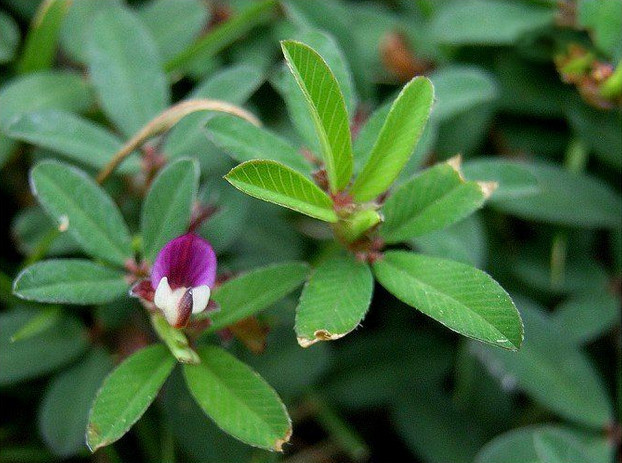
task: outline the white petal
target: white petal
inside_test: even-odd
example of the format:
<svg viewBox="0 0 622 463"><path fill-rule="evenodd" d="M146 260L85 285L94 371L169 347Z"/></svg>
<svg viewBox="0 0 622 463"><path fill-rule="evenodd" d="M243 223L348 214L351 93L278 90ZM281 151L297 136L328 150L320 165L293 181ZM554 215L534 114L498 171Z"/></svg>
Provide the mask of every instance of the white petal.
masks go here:
<svg viewBox="0 0 622 463"><path fill-rule="evenodd" d="M201 312L205 310L209 301L210 296L211 292L209 287L206 285L196 287L192 288L193 304L192 313L197 313Z"/></svg>
<svg viewBox="0 0 622 463"><path fill-rule="evenodd" d="M176 323L178 315L177 310L179 301L183 295L186 289L184 288L179 288L173 291L170 287L167 277L163 277L160 281L154 295L154 303L163 313L169 324L173 325Z"/></svg>

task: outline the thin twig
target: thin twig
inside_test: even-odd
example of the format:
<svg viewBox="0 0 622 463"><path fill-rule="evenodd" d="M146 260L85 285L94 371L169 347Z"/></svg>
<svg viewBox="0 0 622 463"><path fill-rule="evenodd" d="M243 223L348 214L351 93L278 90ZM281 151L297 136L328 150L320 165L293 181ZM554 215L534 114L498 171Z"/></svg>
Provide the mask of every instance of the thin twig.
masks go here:
<svg viewBox="0 0 622 463"><path fill-rule="evenodd" d="M113 157L110 161L99 173L96 179L99 184L103 183L112 173L121 162L134 151L139 148L149 139L169 130L184 117L195 112L202 111L212 111L228 113L242 118L257 126L261 125L260 121L253 115L249 112L239 107L224 101L207 99L196 99L181 102L169 108L147 124L126 143Z"/></svg>

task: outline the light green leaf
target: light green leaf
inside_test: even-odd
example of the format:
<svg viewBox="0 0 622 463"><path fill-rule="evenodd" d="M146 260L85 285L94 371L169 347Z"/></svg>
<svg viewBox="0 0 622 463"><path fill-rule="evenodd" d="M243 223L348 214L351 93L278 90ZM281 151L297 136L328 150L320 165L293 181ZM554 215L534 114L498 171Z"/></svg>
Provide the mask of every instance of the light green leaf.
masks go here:
<svg viewBox="0 0 622 463"><path fill-rule="evenodd" d="M429 76L434 86L435 102L431 117L435 123L449 120L458 115L466 112L481 104L495 100L499 93L498 86L493 76L480 68L473 66L463 66L453 65L437 70Z"/></svg>
<svg viewBox="0 0 622 463"><path fill-rule="evenodd" d="M212 299L219 304L221 310L210 315L212 321L210 331L220 330L240 320L253 315L269 307L287 295L304 282L310 269L307 264L300 262L290 262L271 265L253 270L226 282L214 290Z"/></svg>
<svg viewBox="0 0 622 463"><path fill-rule="evenodd" d="M549 425L537 425L512 430L498 436L483 447L476 456L475 463L514 463L518 461L522 463L584 463L589 461L595 463L604 463L608 460L596 460L592 458L583 442L577 438L576 433L562 427Z"/></svg>
<svg viewBox="0 0 622 463"><path fill-rule="evenodd" d="M492 193L489 201L519 198L536 194L539 190L537 178L521 163L490 158L481 158L479 159L471 159L464 163L462 167L462 172L467 179L481 181L496 182L498 186Z"/></svg>
<svg viewBox="0 0 622 463"><path fill-rule="evenodd" d="M39 315L39 311L18 310L0 313L0 365L0 385L7 385L44 375L76 359L88 346L87 334L82 324L72 317L64 317L58 322L36 335L20 341L11 342L11 336Z"/></svg>
<svg viewBox="0 0 622 463"><path fill-rule="evenodd" d="M40 408L38 424L43 439L56 455L64 458L78 454L85 448L84 436L90 407L101 382L112 368L112 360L108 354L101 349L96 349L84 360L79 364L55 377L49 385L46 391Z"/></svg>
<svg viewBox="0 0 622 463"><path fill-rule="evenodd" d="M207 24L210 15L208 5L198 0L159 0L148 3L137 12L142 21L149 30L159 50L161 56L164 61L170 60L189 46L197 37Z"/></svg>
<svg viewBox="0 0 622 463"><path fill-rule="evenodd" d="M91 79L99 95L102 109L126 136L130 137L166 108L169 102L169 90L156 45L145 26L127 8L113 7L101 11L94 17L88 47L88 63Z"/></svg>
<svg viewBox="0 0 622 463"><path fill-rule="evenodd" d="M304 158L302 153L297 150L288 142L264 128L260 128L241 118L230 115L218 115L208 120L206 127L208 135L215 144L229 154L235 161L242 162L251 160L266 159L277 161L305 174L310 174L311 166Z"/></svg>
<svg viewBox="0 0 622 463"><path fill-rule="evenodd" d="M78 74L66 72L46 71L24 76L13 80L0 91L0 128L5 129L19 114L45 109L56 109L79 112L84 111L93 104L93 93L85 80Z"/></svg>
<svg viewBox="0 0 622 463"><path fill-rule="evenodd" d="M88 254L108 262L122 266L132 256L131 241L128 229L118 208L104 190L85 174L77 169L55 162L41 162L31 170L31 184L33 192L47 213L57 221L61 229L65 229Z"/></svg>
<svg viewBox="0 0 622 463"><path fill-rule="evenodd" d="M508 45L513 43L522 35L553 23L556 10L532 3L514 2L510 3L498 0L466 0L455 2L448 2L435 16L431 25L431 33L437 41L447 44L462 45Z"/></svg>
<svg viewBox="0 0 622 463"><path fill-rule="evenodd" d="M36 263L23 270L17 277L14 283L13 290L16 295L24 299L41 302L86 305L107 303L115 300L126 294L128 290L128 284L124 278L124 273L101 265L88 260L76 259L54 259Z"/></svg>
<svg viewBox="0 0 622 463"><path fill-rule="evenodd" d="M319 54L309 47L299 42L291 41L282 41L281 45L289 67L307 101L309 111L314 122L316 133L320 141L323 159L325 164L332 192L342 191L348 184L352 174L353 165L351 141L348 116L343 97L339 85L327 64Z"/></svg>
<svg viewBox="0 0 622 463"><path fill-rule="evenodd" d="M410 157L422 133L429 116L434 96L434 89L430 81L424 77L414 77L403 89L394 102L373 148L366 165L356 178L350 192L356 200L362 202L371 200L389 188L400 172Z"/></svg>
<svg viewBox="0 0 622 463"><path fill-rule="evenodd" d="M30 73L50 68L53 63L56 52L58 40L62 23L71 4L71 0L45 0L39 4L37 12L33 18L25 42L17 68L18 72L23 74Z"/></svg>
<svg viewBox="0 0 622 463"><path fill-rule="evenodd" d="M373 289L373 277L370 269L366 263L357 262L352 256L338 256L326 260L314 270L302 293L296 312L296 320L295 329L299 344L303 347L307 347L319 341L335 340L344 336L356 328L364 317L370 305Z"/></svg>
<svg viewBox="0 0 622 463"><path fill-rule="evenodd" d="M375 110L369 117L359 131L354 141L353 147L354 155L354 169L355 173L361 171L369 158L380 133L385 123L389 113L395 100L387 102Z"/></svg>
<svg viewBox="0 0 622 463"><path fill-rule="evenodd" d="M225 177L232 185L248 195L292 209L312 217L329 222L337 222L337 216L332 206L332 199L312 182L301 174L275 161L261 160L259 161L248 161L239 165L230 171Z"/></svg>
<svg viewBox="0 0 622 463"><path fill-rule="evenodd" d="M471 349L482 361L484 365L496 365L491 372L496 376L502 377L505 382L523 391L537 402L564 417L578 423L600 429L612 420L612 408L608 393L598 371L586 355L575 345L565 338L564 334L543 310L526 300L517 298L517 304L520 308L525 325L526 338L520 352L516 353L505 352L497 349L490 349L478 344L472 344Z"/></svg>
<svg viewBox="0 0 622 463"><path fill-rule="evenodd" d="M175 366L175 360L164 345L158 344L144 348L133 354L122 363L106 378L98 392L90 410L86 438L89 449L93 452L100 448L110 444L122 437L143 414L155 398L162 385Z"/></svg>
<svg viewBox="0 0 622 463"><path fill-rule="evenodd" d="M26 113L19 116L7 127L6 132L10 137L58 152L67 158L83 165L99 169L105 166L112 158L115 153L120 150L123 144L119 138L99 125L68 112L52 109ZM137 156L130 156L118 168L119 173L137 173L140 167Z"/></svg>
<svg viewBox="0 0 622 463"><path fill-rule="evenodd" d="M379 282L394 296L438 321L454 331L477 340L510 350L517 350L521 345L523 338L523 328L520 316L508 294L488 274L467 265L448 260L401 251L390 251L385 253L384 257L373 265L374 273Z"/></svg>
<svg viewBox="0 0 622 463"><path fill-rule="evenodd" d="M198 189L199 173L198 162L188 159L182 159L170 164L160 172L153 182L142 207L141 228L143 236L143 247L144 255L149 262L154 262L156 255L165 244L174 238L181 235L188 229L193 203L196 199Z"/></svg>
<svg viewBox="0 0 622 463"><path fill-rule="evenodd" d="M539 193L530 196L511 200L495 201L494 206L503 211L525 219L575 227L593 228L604 227L610 228L619 227L620 223L620 216L619 212L622 208L622 199L613 189L600 180L585 174L575 174L555 165L540 163L522 165L538 180Z"/></svg>
<svg viewBox="0 0 622 463"><path fill-rule="evenodd" d="M248 7L223 23L215 27L195 43L191 45L166 63L166 69L168 72L185 71L200 63L208 61L218 53L250 30L254 27L263 22L268 18L277 5L276 0L263 0L258 2L254 2Z"/></svg>
<svg viewBox="0 0 622 463"><path fill-rule="evenodd" d="M557 327L557 331L563 333L566 340L572 341L580 345L588 343L598 338L620 323L620 300L606 290L597 290L595 288L589 291L572 295L556 307L551 320Z"/></svg>
<svg viewBox="0 0 622 463"><path fill-rule="evenodd" d="M494 186L490 184L469 181L465 181L458 167L455 159L426 170L398 188L387 200L382 209L385 219L381 229L381 234L387 242L392 243L403 241L411 238L444 228L464 218L482 206Z"/></svg>
<svg viewBox="0 0 622 463"><path fill-rule="evenodd" d="M0 63L6 63L11 61L19 44L20 38L20 31L17 24L12 17L0 11Z"/></svg>
<svg viewBox="0 0 622 463"><path fill-rule="evenodd" d="M184 373L189 390L201 408L221 429L247 444L270 450L282 451L283 445L289 441L292 431L291 422L285 407L276 393L262 378L249 367L219 347L205 346L198 351L202 362L197 365L184 365Z"/></svg>

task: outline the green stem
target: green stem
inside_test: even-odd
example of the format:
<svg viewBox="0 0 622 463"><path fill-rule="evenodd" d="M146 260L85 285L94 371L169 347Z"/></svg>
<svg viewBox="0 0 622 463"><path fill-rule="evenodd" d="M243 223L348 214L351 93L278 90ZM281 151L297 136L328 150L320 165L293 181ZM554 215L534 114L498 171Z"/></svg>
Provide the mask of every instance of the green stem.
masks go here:
<svg viewBox="0 0 622 463"><path fill-rule="evenodd" d="M152 325L159 338L165 343L171 352L179 362L183 363L196 364L200 363L200 359L198 355L190 346L188 340L183 332L172 327L163 316L157 313L151 315Z"/></svg>
<svg viewBox="0 0 622 463"><path fill-rule="evenodd" d="M317 421L346 454L354 461L365 461L369 456L369 449L360 435L346 422L316 393L311 393L306 399L314 413Z"/></svg>
<svg viewBox="0 0 622 463"><path fill-rule="evenodd" d="M175 463L175 448L174 437L169 425L167 422L163 422L161 426L161 459L162 463Z"/></svg>

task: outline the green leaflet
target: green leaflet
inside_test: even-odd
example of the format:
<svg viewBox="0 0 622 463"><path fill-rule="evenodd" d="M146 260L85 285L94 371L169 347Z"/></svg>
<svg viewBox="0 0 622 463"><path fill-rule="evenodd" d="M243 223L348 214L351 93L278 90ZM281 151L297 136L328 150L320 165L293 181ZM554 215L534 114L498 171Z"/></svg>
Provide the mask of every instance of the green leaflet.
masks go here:
<svg viewBox="0 0 622 463"><path fill-rule="evenodd" d="M339 85L327 64L319 54L303 43L292 41L282 41L281 46L289 67L306 99L308 107L315 125L316 133L319 139L323 157L328 175L330 187L333 192L342 191L348 184L352 175L353 165L353 159L348 115Z"/></svg>
<svg viewBox="0 0 622 463"><path fill-rule="evenodd" d="M92 168L100 169L107 165L115 153L121 149L123 142L116 136L104 128L88 120L69 112L53 109L25 113L15 119L7 128L6 133L12 138L23 141L58 152L66 158ZM119 166L118 173L133 174L138 172L140 167L137 156L131 156Z"/></svg>
<svg viewBox="0 0 622 463"><path fill-rule="evenodd" d="M282 451L282 446L288 442L292 432L291 423L285 407L276 393L262 378L249 367L219 347L205 346L198 350L201 361L199 365L184 365L184 372L187 385L194 398L203 410L221 429L247 444L273 451Z"/></svg>
<svg viewBox="0 0 622 463"><path fill-rule="evenodd" d="M370 305L373 289L373 276L367 264L355 261L352 256L341 256L328 259L315 268L302 293L296 312L296 322L295 329L299 344L303 347L307 347L319 341L333 340L341 338L357 327L364 317Z"/></svg>
<svg viewBox="0 0 622 463"><path fill-rule="evenodd" d="M495 375L505 375L514 380L518 389L522 390L537 402L560 415L583 425L599 429L611 420L613 411L607 389L594 365L575 343L573 336L566 336L543 310L523 298L517 298L516 302L521 311L525 326L526 338L520 352L516 353L505 352L498 349L490 349L478 344L472 344L471 349L482 361L485 365L495 364Z"/></svg>
<svg viewBox="0 0 622 463"><path fill-rule="evenodd" d="M58 456L65 457L81 453L86 447L84 436L90 407L100 385L102 381L112 368L113 364L112 359L102 348L93 350L81 363L56 376L49 385L44 395L39 414L39 428L45 442Z"/></svg>
<svg viewBox="0 0 622 463"><path fill-rule="evenodd" d="M53 259L36 263L22 271L17 277L14 284L13 290L16 295L24 299L52 303L60 303L84 305L109 303L127 294L128 286L123 272L103 266L88 260L78 259Z"/></svg>
<svg viewBox="0 0 622 463"><path fill-rule="evenodd" d="M456 159L452 161L435 166L422 172L409 181L398 188L387 200L382 209L385 219L380 231L384 239L390 243L400 242L421 235L444 228L464 218L482 206L485 200L495 188L495 184L465 181L456 164Z"/></svg>
<svg viewBox="0 0 622 463"><path fill-rule="evenodd" d="M311 166L304 158L302 153L297 150L287 141L264 128L260 128L241 118L230 115L219 115L209 119L206 125L208 135L216 145L228 153L235 161L242 162L251 160L268 159L278 162L307 175L311 173Z"/></svg>
<svg viewBox="0 0 622 463"><path fill-rule="evenodd" d="M410 157L424 128L429 116L434 97L434 90L430 81L422 77L416 77L404 87L394 102L380 132L365 166L356 178L350 191L355 200L362 202L371 200L385 191L395 180Z"/></svg>
<svg viewBox="0 0 622 463"><path fill-rule="evenodd" d="M254 315L270 306L284 297L304 282L310 269L307 264L301 262L277 263L264 267L260 267L226 282L214 290L212 299L219 304L221 310L210 315L211 322L210 331L222 329L244 318Z"/></svg>
<svg viewBox="0 0 622 463"><path fill-rule="evenodd" d="M53 71L42 71L14 79L0 90L0 128L4 130L21 114L46 109L56 109L68 111L83 112L93 104L93 92L86 80L76 73Z"/></svg>
<svg viewBox="0 0 622 463"><path fill-rule="evenodd" d="M374 273L379 282L396 297L438 321L454 331L480 341L510 350L517 350L521 345L523 338L523 328L520 316L509 295L487 274L470 266L453 261L401 251L390 251L385 253L384 257L373 265Z"/></svg>
<svg viewBox="0 0 622 463"><path fill-rule="evenodd" d="M196 199L198 189L199 173L199 167L196 161L188 159L181 159L166 166L154 180L143 205L141 220L141 227L143 239L143 246L144 256L153 263L158 252L171 240L183 234L188 229L193 203Z"/></svg>
<svg viewBox="0 0 622 463"><path fill-rule="evenodd" d="M251 196L289 208L315 218L329 222L337 222L337 216L332 206L332 199L312 182L301 174L275 161L261 160L244 162L233 169L225 176L226 180L238 189Z"/></svg>
<svg viewBox="0 0 622 463"><path fill-rule="evenodd" d="M50 68L55 57L60 30L63 21L71 4L71 0L44 0L40 5L31 23L17 68L18 72L23 74L30 73Z"/></svg>
<svg viewBox="0 0 622 463"><path fill-rule="evenodd" d="M170 99L168 84L156 46L149 32L136 16L127 9L122 7L102 9L93 19L88 48L88 65L91 79L98 93L102 108L108 116L127 137L132 136L167 107Z"/></svg>
<svg viewBox="0 0 622 463"><path fill-rule="evenodd" d="M128 229L118 208L104 190L89 177L79 170L57 162L43 162L36 165L31 172L31 184L33 192L47 213L56 220L60 228L65 229L88 254L116 265L123 266L128 258L132 257L131 240Z"/></svg>
<svg viewBox="0 0 622 463"><path fill-rule="evenodd" d="M93 403L89 416L86 436L88 448L93 452L99 448L110 444L122 437L143 414L155 398L162 385L171 372L176 363L164 345L156 344L142 349L130 356L110 373L101 386Z"/></svg>

